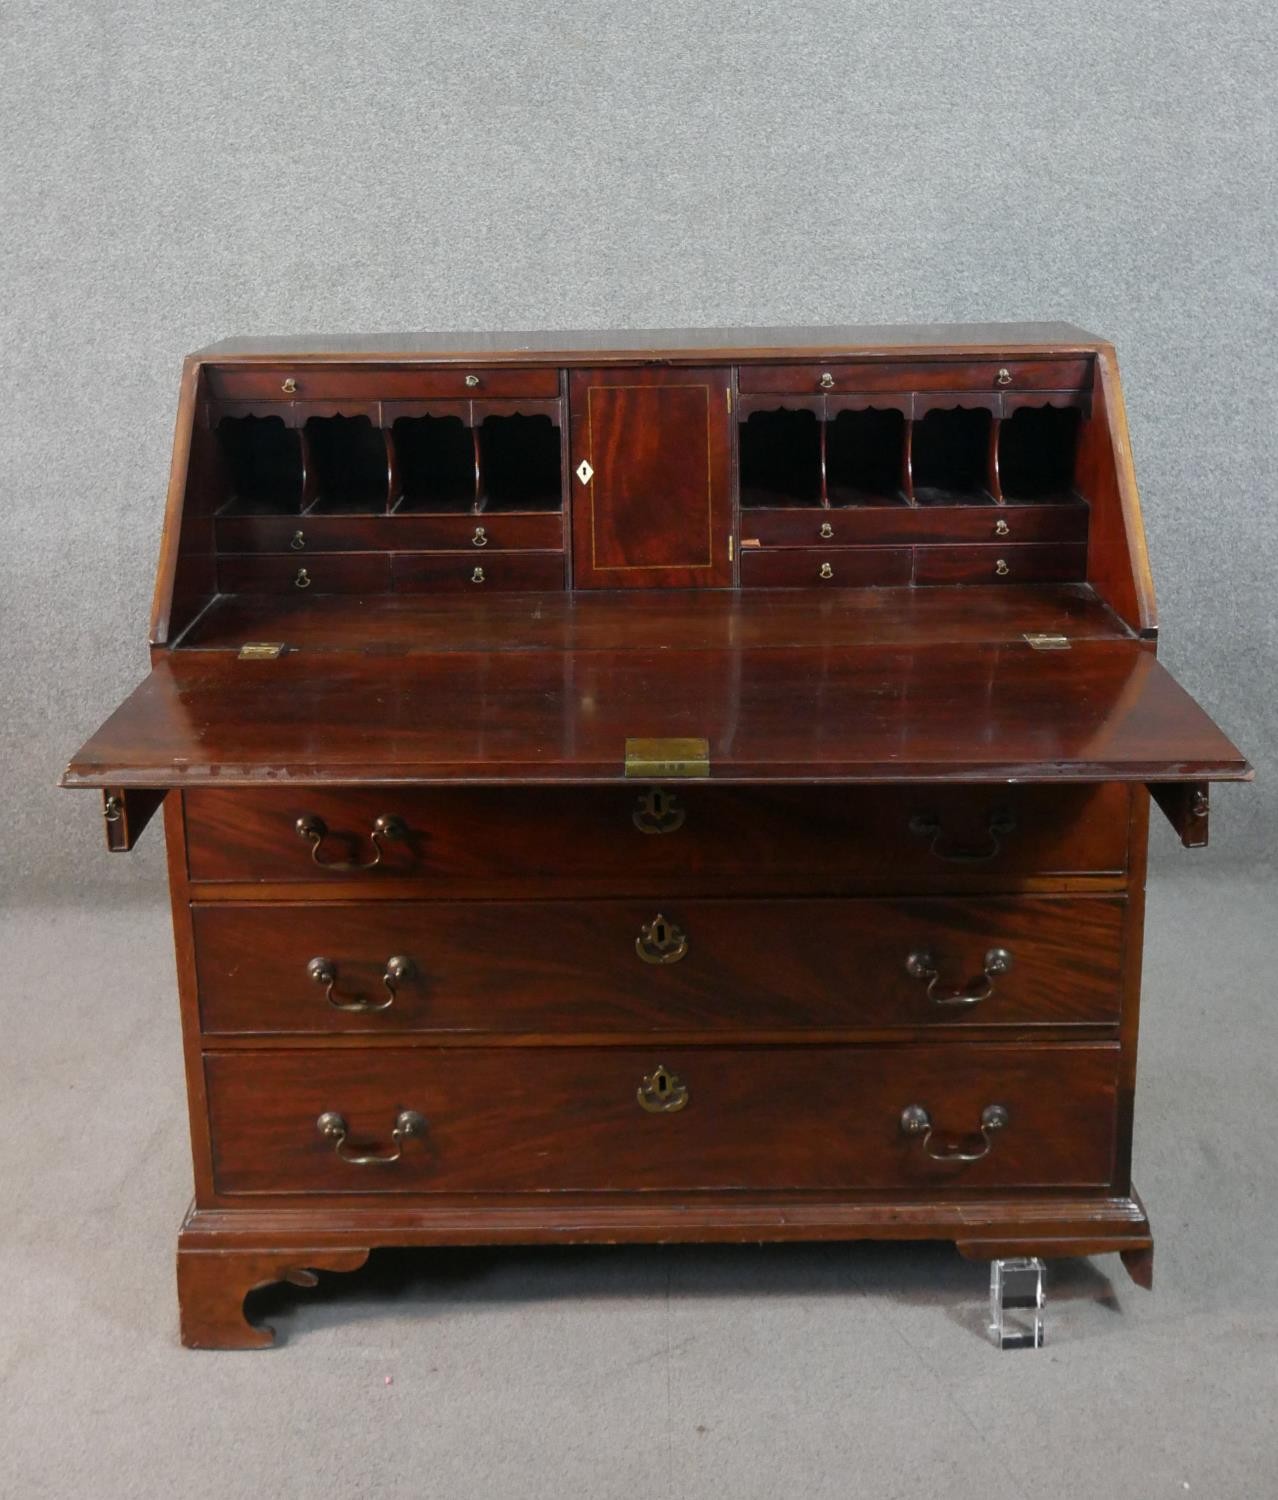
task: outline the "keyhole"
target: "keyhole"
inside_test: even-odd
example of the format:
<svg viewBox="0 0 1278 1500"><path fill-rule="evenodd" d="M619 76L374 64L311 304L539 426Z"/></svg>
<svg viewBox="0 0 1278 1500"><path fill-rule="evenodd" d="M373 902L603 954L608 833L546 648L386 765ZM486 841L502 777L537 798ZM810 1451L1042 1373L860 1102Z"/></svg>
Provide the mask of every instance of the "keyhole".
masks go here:
<svg viewBox="0 0 1278 1500"><path fill-rule="evenodd" d="M653 930L653 934L656 944L660 947L666 944L668 937L668 931L666 923L662 920L658 920L654 925Z"/></svg>

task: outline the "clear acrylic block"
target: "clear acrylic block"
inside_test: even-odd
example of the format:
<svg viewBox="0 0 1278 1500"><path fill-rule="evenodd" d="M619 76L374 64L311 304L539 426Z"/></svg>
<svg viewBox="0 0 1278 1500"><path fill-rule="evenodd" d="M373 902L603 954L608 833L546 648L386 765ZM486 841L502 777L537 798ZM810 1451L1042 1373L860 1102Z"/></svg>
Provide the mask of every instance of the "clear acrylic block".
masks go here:
<svg viewBox="0 0 1278 1500"><path fill-rule="evenodd" d="M992 1342L999 1348L1042 1347L1044 1342L1045 1268L1043 1261L1035 1256L992 1260L991 1267L989 1334Z"/></svg>

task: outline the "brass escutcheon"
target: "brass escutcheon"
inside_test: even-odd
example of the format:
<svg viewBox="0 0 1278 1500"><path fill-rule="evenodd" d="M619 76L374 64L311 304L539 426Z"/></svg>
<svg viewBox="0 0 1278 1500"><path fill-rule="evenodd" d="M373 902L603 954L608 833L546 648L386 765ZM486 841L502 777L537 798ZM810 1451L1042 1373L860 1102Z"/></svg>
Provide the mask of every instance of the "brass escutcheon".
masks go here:
<svg viewBox="0 0 1278 1500"><path fill-rule="evenodd" d="M652 964L670 964L680 961L686 954L689 946L687 936L678 926L670 922L660 912L651 922L642 925L640 935L635 941L636 952L644 962Z"/></svg>
<svg viewBox="0 0 1278 1500"><path fill-rule="evenodd" d="M657 787L650 787L640 794L636 808L632 811L632 821L639 832L652 835L673 833L683 826L686 815L685 810L675 795Z"/></svg>
<svg viewBox="0 0 1278 1500"><path fill-rule="evenodd" d="M689 1101L689 1090L680 1077L660 1064L649 1074L644 1076L637 1090L637 1099L641 1108L650 1113L672 1113L683 1109Z"/></svg>

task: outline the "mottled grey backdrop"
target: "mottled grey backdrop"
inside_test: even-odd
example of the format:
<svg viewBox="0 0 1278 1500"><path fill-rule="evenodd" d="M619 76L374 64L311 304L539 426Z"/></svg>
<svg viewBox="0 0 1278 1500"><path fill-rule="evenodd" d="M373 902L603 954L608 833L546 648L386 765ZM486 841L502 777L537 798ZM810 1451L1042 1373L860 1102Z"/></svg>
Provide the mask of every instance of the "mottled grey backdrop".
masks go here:
<svg viewBox="0 0 1278 1500"><path fill-rule="evenodd" d="M223 334L307 331L1066 318L1113 337L1120 351L1164 631L1163 658L1259 764L1261 783L1217 792L1212 851L1192 857L1199 871L1270 859L1278 824L1274 317L1275 43L1271 0L1163 0L929 3L493 3L4 3L0 109L4 268L3 403L0 419L0 700L5 803L0 877L22 895L157 888L159 840L150 835L131 860L103 854L95 798L52 789L67 756L141 674L181 355Z"/></svg>

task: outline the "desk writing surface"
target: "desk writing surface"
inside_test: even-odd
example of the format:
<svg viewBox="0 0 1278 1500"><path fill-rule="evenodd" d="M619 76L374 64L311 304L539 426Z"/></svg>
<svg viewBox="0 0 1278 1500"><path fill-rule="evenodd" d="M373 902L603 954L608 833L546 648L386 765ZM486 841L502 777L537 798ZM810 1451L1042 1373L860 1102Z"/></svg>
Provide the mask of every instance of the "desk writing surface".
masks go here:
<svg viewBox="0 0 1278 1500"><path fill-rule="evenodd" d="M710 743L711 779L741 782L1030 781L1247 779L1245 759L1148 651L1131 638L1079 639L1062 651L1036 651L1022 639L920 645L807 639L799 645L705 644L691 644L480 649L386 652L297 649L271 661L244 661L229 651L179 651L159 657L151 674L72 760L65 785L139 787L402 782L561 783L621 780L626 738L705 737Z"/></svg>

